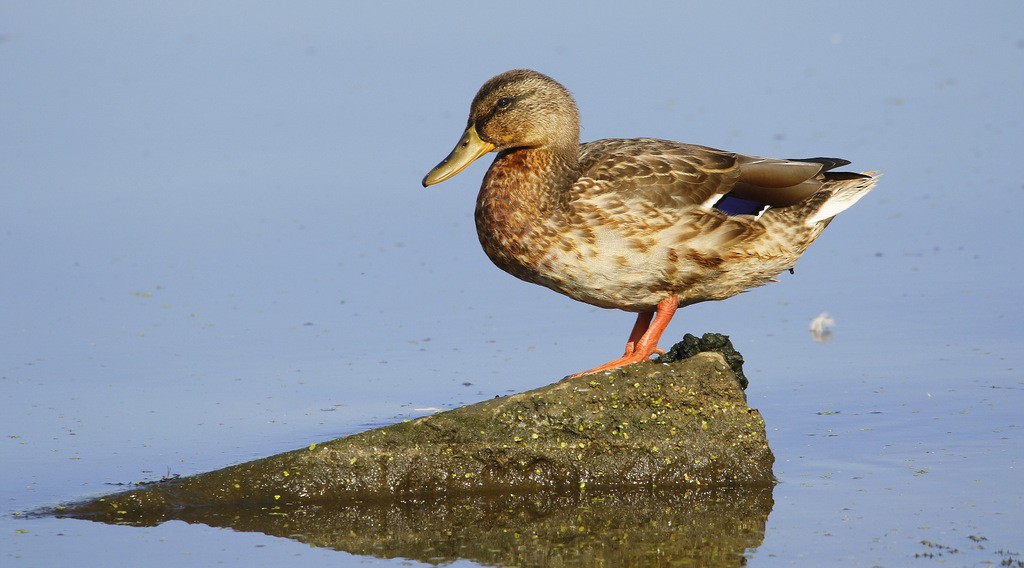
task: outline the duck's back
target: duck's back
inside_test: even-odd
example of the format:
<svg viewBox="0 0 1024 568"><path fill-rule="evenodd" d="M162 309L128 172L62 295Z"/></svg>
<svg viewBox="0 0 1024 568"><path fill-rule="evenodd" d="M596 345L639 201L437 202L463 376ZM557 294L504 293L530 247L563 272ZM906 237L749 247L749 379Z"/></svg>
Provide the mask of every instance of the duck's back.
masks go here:
<svg viewBox="0 0 1024 568"><path fill-rule="evenodd" d="M702 205L715 195L725 193L736 183L738 176L738 155L707 147L651 138L603 139L580 144L580 178L573 190L581 196L616 194L624 199L638 199L656 206L683 208Z"/></svg>

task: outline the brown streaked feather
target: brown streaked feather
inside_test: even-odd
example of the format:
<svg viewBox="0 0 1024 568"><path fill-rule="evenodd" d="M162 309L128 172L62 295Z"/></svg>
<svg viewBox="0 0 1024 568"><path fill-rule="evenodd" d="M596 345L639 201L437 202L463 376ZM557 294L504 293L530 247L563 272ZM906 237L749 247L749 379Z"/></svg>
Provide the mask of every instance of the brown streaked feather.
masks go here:
<svg viewBox="0 0 1024 568"><path fill-rule="evenodd" d="M571 190L577 196L596 196L606 192L614 192L624 199L644 200L659 206L682 208L699 205L717 195L727 193L735 183L738 176L736 155L706 147L656 139L643 138L639 139L606 139L585 143L580 146L580 176Z"/></svg>

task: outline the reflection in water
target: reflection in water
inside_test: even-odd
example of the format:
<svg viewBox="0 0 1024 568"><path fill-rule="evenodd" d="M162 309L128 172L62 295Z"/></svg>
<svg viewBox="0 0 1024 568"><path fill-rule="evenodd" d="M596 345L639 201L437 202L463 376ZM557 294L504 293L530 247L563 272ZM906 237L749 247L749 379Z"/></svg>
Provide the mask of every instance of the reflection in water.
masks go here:
<svg viewBox="0 0 1024 568"><path fill-rule="evenodd" d="M172 513L136 518L131 524L139 526L155 525L172 519L294 539L311 545L382 558L402 557L435 564L463 558L487 565L558 566L625 566L669 564L676 566L743 566L746 552L762 543L767 519L773 504L771 487L663 491L585 492L571 495L543 493L469 496L446 498L250 508L187 508Z"/></svg>

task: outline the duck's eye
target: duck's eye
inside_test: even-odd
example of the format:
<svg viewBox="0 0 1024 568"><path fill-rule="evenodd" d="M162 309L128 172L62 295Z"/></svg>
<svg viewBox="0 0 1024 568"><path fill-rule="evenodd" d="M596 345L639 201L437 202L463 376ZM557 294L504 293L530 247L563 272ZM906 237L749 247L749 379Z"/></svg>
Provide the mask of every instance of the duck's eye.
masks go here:
<svg viewBox="0 0 1024 568"><path fill-rule="evenodd" d="M500 110L504 110L510 107L513 101L512 97L503 97L498 100L496 104L496 108Z"/></svg>

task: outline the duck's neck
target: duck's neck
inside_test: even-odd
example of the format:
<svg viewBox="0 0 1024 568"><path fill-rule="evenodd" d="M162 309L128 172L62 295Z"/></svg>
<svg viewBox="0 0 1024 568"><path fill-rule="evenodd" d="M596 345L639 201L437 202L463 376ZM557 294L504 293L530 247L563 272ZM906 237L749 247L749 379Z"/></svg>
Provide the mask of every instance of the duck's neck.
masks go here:
<svg viewBox="0 0 1024 568"><path fill-rule="evenodd" d="M530 253L538 254L548 246L559 222L564 220L569 212L572 186L579 177L579 145L559 150L546 147L508 150L498 154L485 177L477 200L476 221L478 235L486 253L501 268L521 277L519 260Z"/></svg>

